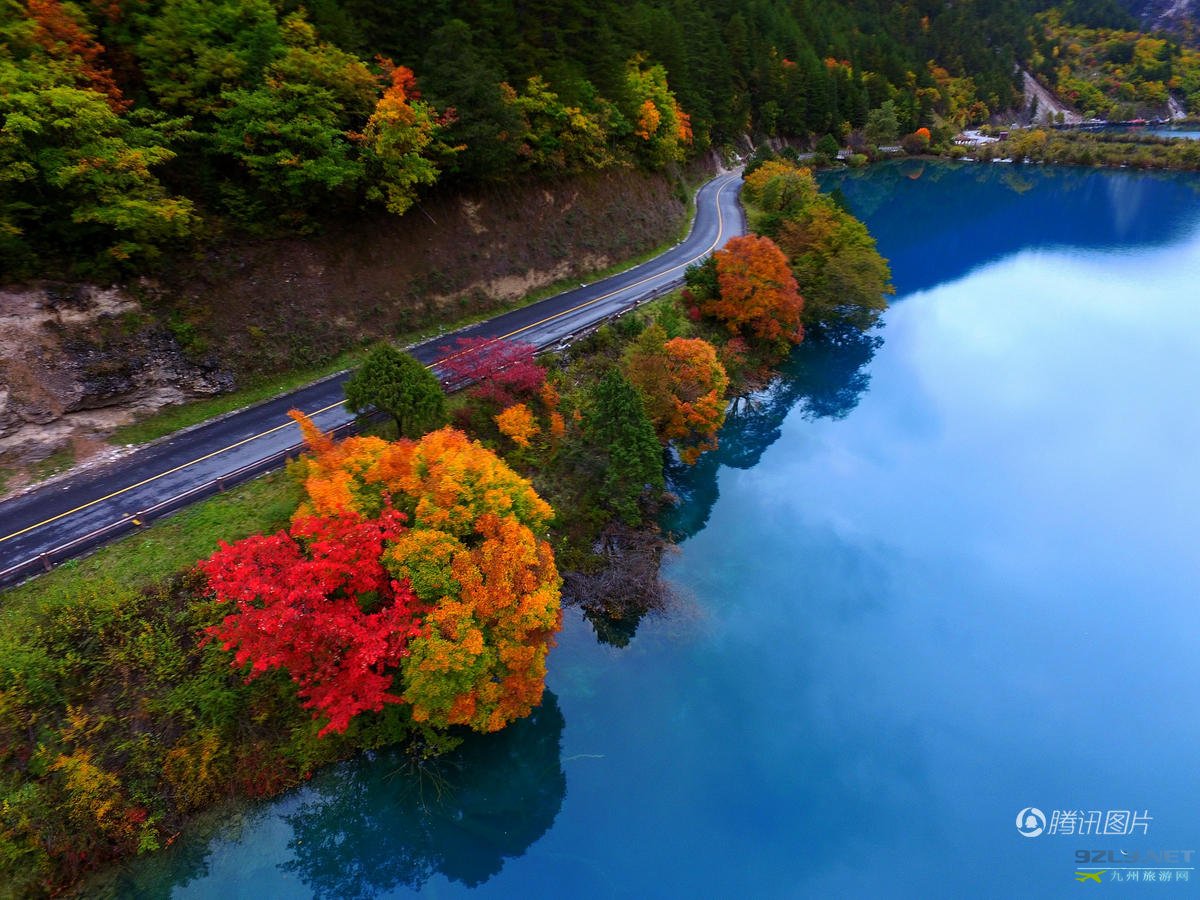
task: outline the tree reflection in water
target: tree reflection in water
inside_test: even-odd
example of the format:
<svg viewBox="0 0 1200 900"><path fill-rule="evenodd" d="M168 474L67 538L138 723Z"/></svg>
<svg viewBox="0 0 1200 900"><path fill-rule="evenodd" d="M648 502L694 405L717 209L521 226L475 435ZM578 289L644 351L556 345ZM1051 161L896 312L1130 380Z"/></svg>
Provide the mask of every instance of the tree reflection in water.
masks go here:
<svg viewBox="0 0 1200 900"><path fill-rule="evenodd" d="M325 780L318 795L286 818L294 833L289 846L294 857L280 867L300 878L315 896L330 898L369 898L402 887L418 890L436 874L474 888L500 872L506 859L519 857L552 826L565 797L566 781L559 756L564 720L555 696L549 690L531 716L492 736L471 735L457 751L437 761L434 771L415 775L398 752L355 760L336 768Z"/></svg>
<svg viewBox="0 0 1200 900"><path fill-rule="evenodd" d="M883 340L878 334L853 331L842 334L813 335L795 349L780 369L779 375L765 390L734 400L719 436L720 448L701 457L693 468L673 460L667 470L669 489L681 499L678 505L664 516L664 528L677 540L692 536L704 528L719 495L718 474L722 466L748 470L758 464L764 452L780 437L782 424L794 408L806 420L846 418L869 387L870 376L866 369Z"/></svg>
<svg viewBox="0 0 1200 900"><path fill-rule="evenodd" d="M722 466L749 470L757 464L766 450L781 436L782 423L795 408L805 420L842 419L854 409L870 384L867 367L884 339L873 333L863 333L853 329L840 333L813 334L791 354L767 389L734 399L719 437L719 449L702 455L694 466L687 466L672 456L666 471L669 489L680 499L677 505L662 515L663 531L676 540L688 538L703 529L719 496L718 475ZM623 648L631 642L643 618L651 611L665 609L665 602L641 609L634 602L600 605L577 599L600 642Z"/></svg>

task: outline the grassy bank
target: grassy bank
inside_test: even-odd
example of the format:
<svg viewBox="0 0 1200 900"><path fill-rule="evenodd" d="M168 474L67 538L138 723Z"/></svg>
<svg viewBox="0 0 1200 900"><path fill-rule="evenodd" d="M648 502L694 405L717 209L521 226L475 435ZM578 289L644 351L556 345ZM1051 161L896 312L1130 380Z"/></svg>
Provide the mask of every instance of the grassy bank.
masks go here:
<svg viewBox="0 0 1200 900"><path fill-rule="evenodd" d="M276 473L200 503L137 534L4 593L0 615L0 898L55 894L107 860L156 849L184 827L191 813L223 797L270 794L301 780L315 766L352 752L352 740L317 741L311 719L299 708L289 679L269 676L247 685L230 667L228 656L201 636L221 615L189 571L193 563L216 548L217 541L280 528L295 507L299 490L284 473Z"/></svg>

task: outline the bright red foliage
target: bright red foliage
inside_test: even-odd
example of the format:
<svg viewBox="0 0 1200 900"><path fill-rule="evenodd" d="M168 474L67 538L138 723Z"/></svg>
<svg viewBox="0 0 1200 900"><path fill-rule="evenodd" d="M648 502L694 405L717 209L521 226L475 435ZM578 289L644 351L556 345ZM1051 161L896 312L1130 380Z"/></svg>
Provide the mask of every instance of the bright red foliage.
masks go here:
<svg viewBox="0 0 1200 900"><path fill-rule="evenodd" d="M329 719L319 735L344 731L354 715L367 710L380 711L385 704L403 702L391 692L394 670L408 653L408 643L422 632L417 616L424 611L406 582L394 581L381 562L385 542L395 541L405 532L403 515L387 508L377 521L365 521L353 513L327 517L307 517L294 522L289 533L251 536L233 545L225 544L201 565L219 602L235 604L237 610L208 631L228 649L235 649L236 665L250 664L249 679L273 668L284 668L298 686L306 707Z"/></svg>
<svg viewBox="0 0 1200 900"><path fill-rule="evenodd" d="M382 70L385 78L390 83L393 90L399 92L400 99L410 101L420 99L421 95L417 85L417 79L412 70L406 66L398 66L388 57L376 54L375 60Z"/></svg>
<svg viewBox="0 0 1200 900"><path fill-rule="evenodd" d="M537 347L527 342L481 338L458 338L456 348L442 347L441 351L447 355L438 365L453 383L474 382L471 393L475 398L494 403L499 407L507 407L522 399L531 399L538 394L546 378L546 370L535 362Z"/></svg>

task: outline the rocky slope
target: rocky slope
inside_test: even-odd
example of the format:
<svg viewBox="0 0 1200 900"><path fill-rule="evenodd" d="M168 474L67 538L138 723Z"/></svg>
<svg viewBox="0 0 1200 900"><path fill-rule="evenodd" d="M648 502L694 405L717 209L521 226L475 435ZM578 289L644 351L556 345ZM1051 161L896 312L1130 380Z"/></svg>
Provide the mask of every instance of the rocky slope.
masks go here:
<svg viewBox="0 0 1200 900"><path fill-rule="evenodd" d="M0 289L0 463L34 463L66 448L84 456L100 435L143 414L173 403L232 389L233 379L214 357L189 359L172 333L145 313L139 301L127 290L86 285L38 284Z"/></svg>
<svg viewBox="0 0 1200 900"><path fill-rule="evenodd" d="M313 366L353 346L494 309L563 278L574 278L648 251L677 234L686 214L681 186L665 177L629 170L430 198L402 219L382 216L344 222L316 237L232 242L212 246L203 258L179 260L159 278L121 287L45 283L0 287L0 493L20 488L47 456L83 458L100 450L112 429L168 405L229 390L260 377Z"/></svg>
<svg viewBox="0 0 1200 900"><path fill-rule="evenodd" d="M1138 19L1146 30L1164 30L1179 34L1194 43L1200 34L1197 27L1200 17L1200 0L1124 0L1124 4Z"/></svg>

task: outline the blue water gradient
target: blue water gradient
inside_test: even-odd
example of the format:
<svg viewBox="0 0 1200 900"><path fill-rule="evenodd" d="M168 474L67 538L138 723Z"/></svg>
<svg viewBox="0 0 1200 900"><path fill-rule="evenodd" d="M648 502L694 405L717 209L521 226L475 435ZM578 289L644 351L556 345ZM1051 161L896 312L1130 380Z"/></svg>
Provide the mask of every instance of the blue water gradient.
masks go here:
<svg viewBox="0 0 1200 900"><path fill-rule="evenodd" d="M533 720L469 745L439 781L415 779L387 752L337 766L281 800L239 810L96 887L96 894L152 897L453 897L1055 897L1099 888L1074 882L1076 849L1200 849L1199 627L1200 385L1200 181L1184 176L918 163L886 166L834 180L892 260L899 292L878 344L801 347L776 386L734 411L718 452L672 477L684 504L665 521L683 540L667 571L686 599L668 616L647 618L625 648L599 644L585 620L570 612L548 679L554 695ZM1052 810L1134 810L1152 815L1148 837L1019 836L1016 812L1029 806ZM1103 889L1171 898L1200 894L1200 874L1185 882L1107 886Z"/></svg>

